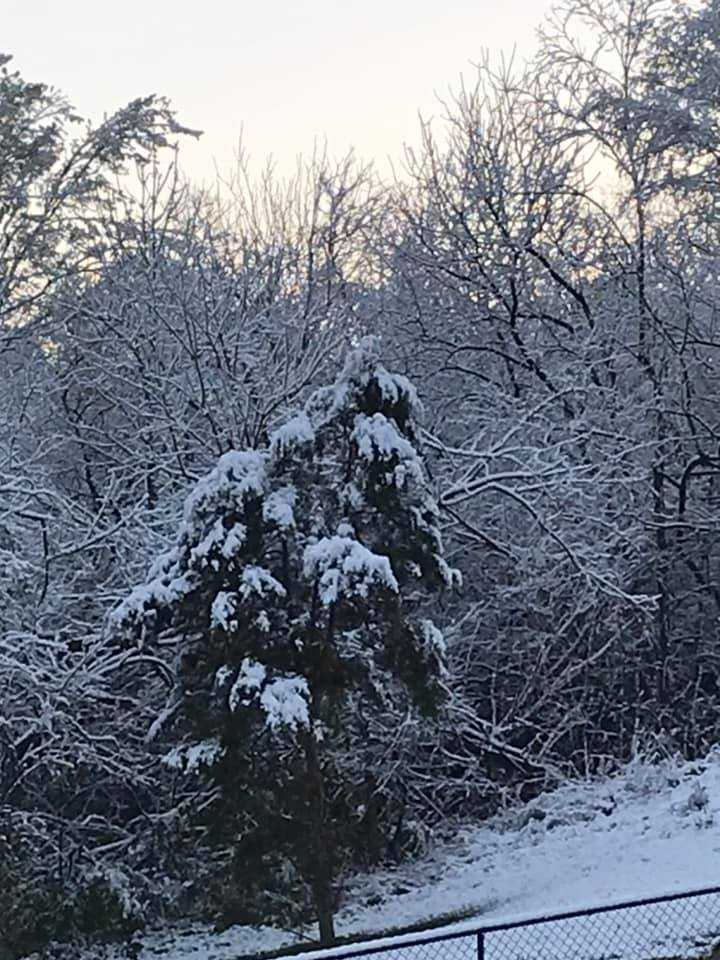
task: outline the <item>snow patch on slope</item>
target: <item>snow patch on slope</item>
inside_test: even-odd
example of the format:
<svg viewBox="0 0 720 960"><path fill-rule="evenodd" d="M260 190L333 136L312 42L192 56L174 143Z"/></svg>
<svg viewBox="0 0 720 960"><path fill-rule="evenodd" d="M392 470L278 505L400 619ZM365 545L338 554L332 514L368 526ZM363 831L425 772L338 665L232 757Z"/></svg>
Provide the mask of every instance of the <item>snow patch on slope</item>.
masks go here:
<svg viewBox="0 0 720 960"><path fill-rule="evenodd" d="M340 936L407 926L444 914L463 911L471 918L444 928L443 932L468 930L478 926L717 885L720 856L720 750L714 750L702 761L691 763L670 760L654 765L635 760L619 775L602 779L570 782L520 808L505 811L482 826L448 827L427 856L410 863L356 877L349 885L336 925ZM266 928L235 927L218 934L200 926L146 935L140 960L196 960L225 960L291 946L296 940L292 934ZM676 922L677 940L660 946L654 956L698 956L708 947ZM411 960L415 951L406 949L396 957ZM395 958L395 950L384 959Z"/></svg>

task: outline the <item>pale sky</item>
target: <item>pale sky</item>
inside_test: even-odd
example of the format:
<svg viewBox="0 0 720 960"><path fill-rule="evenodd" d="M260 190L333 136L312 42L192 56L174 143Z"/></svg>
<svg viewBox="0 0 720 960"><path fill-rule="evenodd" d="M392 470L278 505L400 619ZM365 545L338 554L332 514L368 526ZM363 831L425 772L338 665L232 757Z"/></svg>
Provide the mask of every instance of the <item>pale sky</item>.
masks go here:
<svg viewBox="0 0 720 960"><path fill-rule="evenodd" d="M310 154L315 140L326 138L331 154L342 155L352 145L360 158L375 160L385 171L388 157L399 160L403 144L417 141L418 109L427 117L442 112L437 99L457 88L461 72L469 77L484 48L495 54L516 52L522 58L534 51L534 31L553 0L191 0L2 0L2 51L10 53L26 79L48 82L65 92L81 114L95 120L137 96L153 93L169 96L182 123L205 131L200 141L183 145L183 168L196 179L212 178L215 162L224 174L231 168L241 129L245 147L256 165L272 153L281 172L290 172L299 153Z"/></svg>

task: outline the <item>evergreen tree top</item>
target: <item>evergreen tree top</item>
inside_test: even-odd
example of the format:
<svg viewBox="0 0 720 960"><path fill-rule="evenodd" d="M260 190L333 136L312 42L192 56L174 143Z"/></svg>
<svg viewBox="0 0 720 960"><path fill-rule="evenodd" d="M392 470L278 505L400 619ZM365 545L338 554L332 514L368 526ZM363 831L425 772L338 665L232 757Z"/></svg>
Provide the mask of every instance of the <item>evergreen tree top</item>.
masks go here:
<svg viewBox="0 0 720 960"><path fill-rule="evenodd" d="M146 582L136 587L112 615L113 627L139 643L169 629L176 632L186 662L204 663L194 681L183 680L186 691L201 686L207 704L219 695L230 715L251 706L271 730L307 728L329 717L330 704L359 686L379 697L405 686L419 702L437 697L445 644L438 628L418 613L429 588L457 585L459 577L444 560L437 506L428 489L415 438L414 416L421 410L414 387L405 377L389 373L381 363L378 339L365 337L349 354L333 385L315 390L302 409L270 435L267 450L228 451L189 494L175 546L152 565Z"/></svg>

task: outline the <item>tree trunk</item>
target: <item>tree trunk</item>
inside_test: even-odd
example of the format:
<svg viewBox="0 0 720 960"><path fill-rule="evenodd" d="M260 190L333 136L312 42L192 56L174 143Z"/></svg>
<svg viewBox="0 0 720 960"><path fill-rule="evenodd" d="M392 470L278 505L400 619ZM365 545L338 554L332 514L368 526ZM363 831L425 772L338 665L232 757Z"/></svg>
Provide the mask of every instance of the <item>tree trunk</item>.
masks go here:
<svg viewBox="0 0 720 960"><path fill-rule="evenodd" d="M314 886L314 893L318 915L318 921L320 941L323 946L332 946L335 942L334 913L332 899L332 890L330 884L319 881Z"/></svg>
<svg viewBox="0 0 720 960"><path fill-rule="evenodd" d="M317 745L311 733L305 739L305 751L309 790L310 812L313 832L310 883L317 911L320 939L323 946L335 944L333 878L333 851L331 847L332 839L327 829L325 792L323 776L317 751Z"/></svg>

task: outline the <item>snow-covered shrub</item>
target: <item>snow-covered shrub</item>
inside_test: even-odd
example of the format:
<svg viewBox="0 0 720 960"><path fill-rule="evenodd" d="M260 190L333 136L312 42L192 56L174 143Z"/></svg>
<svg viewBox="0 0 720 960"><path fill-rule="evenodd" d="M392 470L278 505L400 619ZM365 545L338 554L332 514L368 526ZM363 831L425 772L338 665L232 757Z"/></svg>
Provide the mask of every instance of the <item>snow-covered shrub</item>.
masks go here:
<svg viewBox="0 0 720 960"><path fill-rule="evenodd" d="M675 786L680 780L683 764L682 758L678 756L656 756L642 752L637 752L625 766L622 772L623 784L625 790L631 793L647 796L656 794L669 786Z"/></svg>
<svg viewBox="0 0 720 960"><path fill-rule="evenodd" d="M32 830L25 828L0 833L0 959L11 960L35 951L43 951L54 941L65 943L96 937L124 940L145 925L145 912L134 891L129 877L117 868L75 870L67 876L60 876L51 869L41 872L38 867L39 856Z"/></svg>
<svg viewBox="0 0 720 960"><path fill-rule="evenodd" d="M145 922L143 906L133 891L128 877L118 868L91 871L83 880L68 903L68 919L73 932L83 935L126 936L143 927Z"/></svg>

